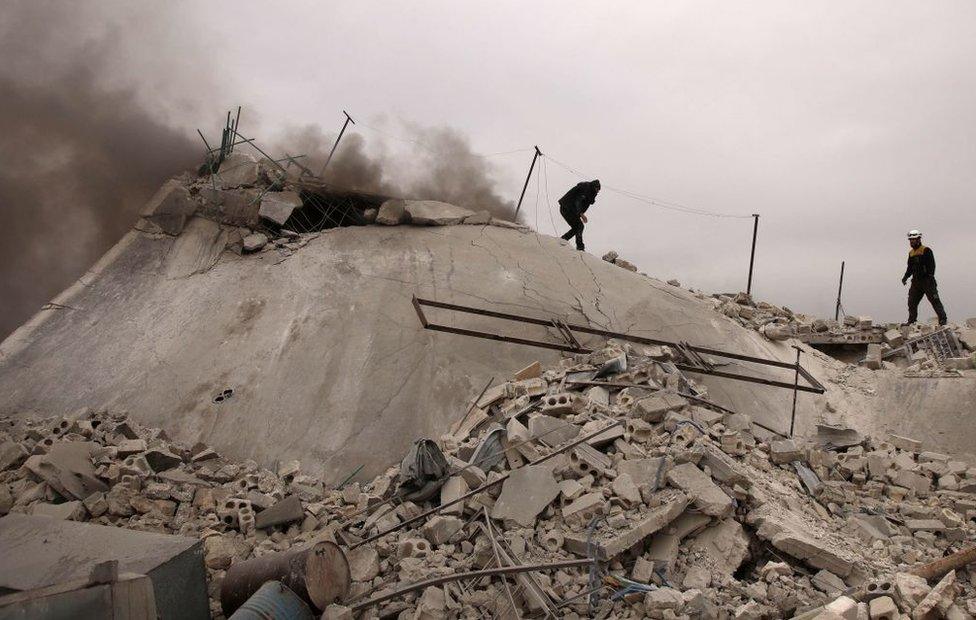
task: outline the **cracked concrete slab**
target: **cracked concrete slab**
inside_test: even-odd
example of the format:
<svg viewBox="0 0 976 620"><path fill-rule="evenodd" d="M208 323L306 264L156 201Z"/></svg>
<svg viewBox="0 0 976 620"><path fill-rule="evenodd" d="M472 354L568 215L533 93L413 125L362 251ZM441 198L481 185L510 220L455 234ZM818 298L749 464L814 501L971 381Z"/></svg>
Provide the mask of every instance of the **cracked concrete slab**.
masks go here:
<svg viewBox="0 0 976 620"><path fill-rule="evenodd" d="M69 414L85 406L124 409L188 445L203 440L222 454L267 465L279 460L301 459L329 482L339 482L361 463L363 480L399 460L413 439L438 433L462 415L490 377L510 376L535 360L550 364L559 354L541 349L422 330L410 301L412 295L543 318L552 317L648 337L687 341L792 362L794 353L786 344L770 342L713 311L711 303L683 290L619 268L547 236L499 226L368 226L340 228L321 233L281 263L276 251L240 256L226 251L213 266L188 278L170 278L172 264L206 265L200 246L167 236L130 233L73 286L53 300L63 307L43 310L0 345L0 415ZM779 425L783 392L759 385L703 376L711 399L732 409L770 412L764 424ZM553 329L510 323L501 326L488 317L469 317L462 326L535 339L555 339ZM798 427L817 419L827 397L801 397L797 415ZM217 403L213 397L232 387L233 397ZM431 311L430 320L462 320ZM600 346L600 338L584 337L583 346ZM725 370L757 371L734 364Z"/></svg>

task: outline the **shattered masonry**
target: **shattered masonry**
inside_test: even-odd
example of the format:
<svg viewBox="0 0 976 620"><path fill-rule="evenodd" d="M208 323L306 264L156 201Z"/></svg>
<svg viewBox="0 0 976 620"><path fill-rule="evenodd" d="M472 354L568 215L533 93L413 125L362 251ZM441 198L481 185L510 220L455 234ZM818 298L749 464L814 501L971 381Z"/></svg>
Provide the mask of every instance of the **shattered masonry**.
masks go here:
<svg viewBox="0 0 976 620"><path fill-rule="evenodd" d="M513 380L489 389L455 428L372 481L330 489L289 461L273 473L251 462L233 463L203 445L187 446L170 441L163 431L140 427L122 415L88 410L69 420L4 421L0 510L185 536L203 540L213 615L223 614L217 595L226 570L237 562L326 540L345 548L353 581L343 605L330 607L331 617L342 617L343 609L413 617L477 617L477 610L495 617L539 611L566 601L571 617L610 612L616 617L789 617L822 607L846 617L861 607L875 611L941 609L947 617L964 617L974 605L972 572L951 572L935 587L910 574L913 568L972 543L976 529L976 468L902 438L874 439L825 428L821 444L766 438L742 413L726 414L687 402L663 411L656 403L668 394L671 351L666 347L637 347L611 342L605 350L567 358L546 369L536 363ZM597 609L589 608L587 569L538 570L499 580L464 584L450 581L367 608L369 598L435 576L513 564L545 564L593 555L605 562L608 592L636 582L620 599L601 596ZM645 387L572 389L566 381L593 379L610 359L619 370L606 379ZM810 496L797 472L804 468L818 489ZM871 594L880 580L893 585L887 598ZM551 394L566 394L571 406L545 404ZM401 526L438 505L450 505L425 519ZM619 420L619 432L599 432ZM847 436L840 449L828 441ZM560 448L592 436L569 451Z"/></svg>

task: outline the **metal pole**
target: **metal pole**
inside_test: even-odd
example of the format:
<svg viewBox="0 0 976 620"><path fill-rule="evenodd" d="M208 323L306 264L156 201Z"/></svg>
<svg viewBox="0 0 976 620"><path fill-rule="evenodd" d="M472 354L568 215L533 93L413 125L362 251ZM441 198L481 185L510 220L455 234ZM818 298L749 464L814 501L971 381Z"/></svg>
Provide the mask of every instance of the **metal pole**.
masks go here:
<svg viewBox="0 0 976 620"><path fill-rule="evenodd" d="M537 145L535 146L535 150L528 174L525 181L515 212L515 219L516 221L530 179L535 165L536 161L542 154Z"/></svg>
<svg viewBox="0 0 976 620"><path fill-rule="evenodd" d="M350 123L355 124L353 120L344 109L343 112L346 118L338 136L326 161L318 175L321 178L325 170L330 162L337 147L347 127Z"/></svg>
<svg viewBox="0 0 976 620"><path fill-rule="evenodd" d="M845 261L842 261L840 273L840 278L838 291L835 309L835 321L839 320L839 314L841 306L841 296L843 284L845 265Z"/></svg>
<svg viewBox="0 0 976 620"><path fill-rule="evenodd" d="M236 118L233 124L232 129L235 135L237 130L239 126L239 120L241 112L242 107L239 105L237 113ZM230 152L233 152L233 148L235 145L232 139L230 146Z"/></svg>
<svg viewBox="0 0 976 620"><path fill-rule="evenodd" d="M759 214L752 214L754 221L754 226L751 249L749 270L747 286L747 295L751 295L751 287L752 281L757 235L759 216Z"/></svg>
<svg viewBox="0 0 976 620"><path fill-rule="evenodd" d="M796 368L794 387L792 408L790 430L789 436L792 438L794 434L795 417L796 411L797 397L799 384L800 358L802 350L799 346L793 345L793 348L797 351L795 368Z"/></svg>

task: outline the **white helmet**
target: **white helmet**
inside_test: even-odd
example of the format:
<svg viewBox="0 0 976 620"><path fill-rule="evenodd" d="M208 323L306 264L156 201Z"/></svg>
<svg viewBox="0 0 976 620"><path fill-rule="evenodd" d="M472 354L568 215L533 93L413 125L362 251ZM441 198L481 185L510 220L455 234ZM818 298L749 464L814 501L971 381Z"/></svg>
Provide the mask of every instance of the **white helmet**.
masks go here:
<svg viewBox="0 0 976 620"><path fill-rule="evenodd" d="M917 230L912 230L908 232L907 238L911 240L912 239L919 239L922 237L921 233Z"/></svg>

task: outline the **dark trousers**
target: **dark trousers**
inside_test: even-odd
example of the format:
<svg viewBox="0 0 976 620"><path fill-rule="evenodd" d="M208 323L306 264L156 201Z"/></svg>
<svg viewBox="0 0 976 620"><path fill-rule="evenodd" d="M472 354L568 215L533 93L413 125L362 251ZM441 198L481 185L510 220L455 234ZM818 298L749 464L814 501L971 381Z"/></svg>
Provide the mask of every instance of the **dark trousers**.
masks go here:
<svg viewBox="0 0 976 620"><path fill-rule="evenodd" d="M560 238L567 240L575 236L576 249L582 251L585 249L582 234L584 229L584 225L578 212L571 208L560 206L560 213L565 221L571 226L570 230Z"/></svg>
<svg viewBox="0 0 976 620"><path fill-rule="evenodd" d="M947 316L937 290L937 283L935 277L924 277L926 278L913 277L909 290L908 297L909 323L914 323L917 321L918 309L919 304L924 296L928 299L936 313L940 325L947 323Z"/></svg>

